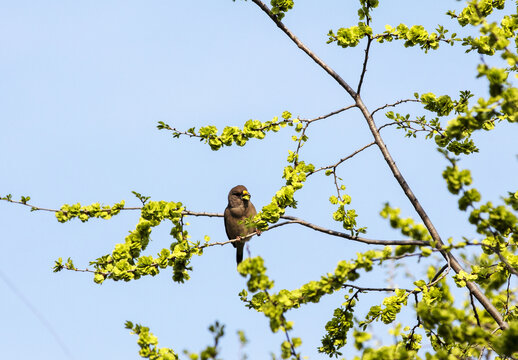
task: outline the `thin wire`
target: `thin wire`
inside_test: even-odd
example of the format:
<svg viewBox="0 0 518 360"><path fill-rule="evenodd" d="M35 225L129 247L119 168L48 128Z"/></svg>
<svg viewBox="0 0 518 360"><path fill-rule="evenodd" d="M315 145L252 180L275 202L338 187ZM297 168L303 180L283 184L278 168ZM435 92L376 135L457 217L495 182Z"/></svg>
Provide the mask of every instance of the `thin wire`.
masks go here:
<svg viewBox="0 0 518 360"><path fill-rule="evenodd" d="M47 320L39 311L23 294L7 276L0 270L0 277L3 281L9 288L29 309L36 317L41 323L51 334L65 355L69 359L74 359L71 353L52 326Z"/></svg>

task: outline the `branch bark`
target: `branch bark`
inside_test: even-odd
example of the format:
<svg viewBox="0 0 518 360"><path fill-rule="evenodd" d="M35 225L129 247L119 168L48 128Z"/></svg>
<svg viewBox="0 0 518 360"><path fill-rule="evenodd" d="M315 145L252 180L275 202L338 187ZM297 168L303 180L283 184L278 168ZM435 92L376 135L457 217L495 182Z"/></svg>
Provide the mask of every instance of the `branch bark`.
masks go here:
<svg viewBox="0 0 518 360"><path fill-rule="evenodd" d="M271 225L264 231L268 231L278 227L290 224L298 224L329 235L343 238L354 241L360 242L371 245L406 245L429 246L429 242L417 240L392 240L370 239L351 235L341 232L319 226L297 217L284 215L280 217L288 221ZM224 217L223 213L199 212L188 210L184 210L181 214L185 216L206 217ZM13 203L23 205L29 207L34 211L44 211L56 213L61 210L46 208L42 208L28 203L24 203L19 201L0 199ZM227 241L207 244L206 246L225 245L241 239L232 239ZM141 210L143 207L129 207L120 209L121 211L126 210ZM242 239L247 239L257 234L253 233L241 238ZM110 209L100 211L111 211Z"/></svg>
<svg viewBox="0 0 518 360"><path fill-rule="evenodd" d="M428 246L431 244L429 242L416 240L387 240L369 239L361 237L354 236L341 232L329 229L324 228L301 219L291 216L282 216L283 219L292 220L282 224L296 223L317 231L330 235L345 238L354 241L360 242L371 245L409 245Z"/></svg>
<svg viewBox="0 0 518 360"><path fill-rule="evenodd" d="M375 116L373 115L378 111L382 110L388 107L394 107L400 104L408 102L420 102L419 100L415 99L403 99L405 100L400 100L394 103L390 104L386 104L380 107L379 107L373 111L372 110L371 116Z"/></svg>
<svg viewBox="0 0 518 360"><path fill-rule="evenodd" d="M367 70L367 63L369 58L369 54L371 43L373 39L369 36L368 35L367 41L367 45L365 50L365 54L363 66L359 82L357 89L357 93L360 94L365 75ZM367 26L369 21L367 16Z"/></svg>
<svg viewBox="0 0 518 360"><path fill-rule="evenodd" d="M362 113L374 138L374 139L393 175L407 197L427 228L442 256L449 262L456 273L464 270L458 261L450 252L443 249L444 244L438 232L424 209L411 189L395 163L376 126L371 114L358 93L329 66L308 48L280 21L277 18L261 0L252 0L255 4L261 8L284 33L303 51L336 81L352 98ZM508 325L496 308L474 282L467 282L466 286L493 318L502 329L507 329Z"/></svg>
<svg viewBox="0 0 518 360"><path fill-rule="evenodd" d="M311 119L298 119L302 122L312 123L313 122L325 119L338 114L344 111L349 110L356 107L356 104L354 104L342 108L338 110L332 112L328 114Z"/></svg>

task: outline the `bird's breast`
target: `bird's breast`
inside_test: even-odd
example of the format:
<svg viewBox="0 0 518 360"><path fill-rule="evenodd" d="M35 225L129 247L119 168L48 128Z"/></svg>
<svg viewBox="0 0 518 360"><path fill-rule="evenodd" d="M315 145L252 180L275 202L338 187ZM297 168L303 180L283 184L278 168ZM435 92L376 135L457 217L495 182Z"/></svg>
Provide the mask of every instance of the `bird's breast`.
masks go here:
<svg viewBox="0 0 518 360"><path fill-rule="evenodd" d="M233 217L238 218L242 218L246 213L246 208L243 206L240 206L236 207L230 207L229 209L232 216Z"/></svg>

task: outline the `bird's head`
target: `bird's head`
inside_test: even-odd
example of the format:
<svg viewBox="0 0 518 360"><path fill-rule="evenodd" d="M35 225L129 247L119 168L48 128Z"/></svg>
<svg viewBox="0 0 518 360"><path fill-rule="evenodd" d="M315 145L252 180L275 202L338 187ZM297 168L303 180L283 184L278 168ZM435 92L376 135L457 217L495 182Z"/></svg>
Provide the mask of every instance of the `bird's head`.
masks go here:
<svg viewBox="0 0 518 360"><path fill-rule="evenodd" d="M232 207L237 207L243 205L247 206L249 201L250 201L251 195L248 191L246 187L242 185L239 185L232 188L229 193L228 198L229 205Z"/></svg>

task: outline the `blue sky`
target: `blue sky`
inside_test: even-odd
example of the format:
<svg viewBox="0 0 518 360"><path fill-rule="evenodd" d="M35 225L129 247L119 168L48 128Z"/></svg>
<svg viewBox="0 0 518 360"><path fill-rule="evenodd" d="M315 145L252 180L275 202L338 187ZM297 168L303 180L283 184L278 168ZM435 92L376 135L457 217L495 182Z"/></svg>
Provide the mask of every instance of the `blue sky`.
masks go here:
<svg viewBox="0 0 518 360"><path fill-rule="evenodd" d="M58 209L63 203L114 203L124 199L129 207L140 204L131 193L132 189L157 200L182 201L190 211L223 212L229 188L240 183L249 187L256 208L268 203L280 185L287 152L295 146L288 130L249 143L245 148L231 147L213 153L208 146L188 138L175 139L155 127L159 120L181 129L206 125L242 125L247 119L269 120L287 110L305 119L322 115L352 103L345 92L281 33L251 1L175 1L87 1L1 1L0 22L0 194L30 195L34 205ZM263 315L245 309L237 294L246 284L236 271L232 246L210 248L193 262L192 280L184 284L173 283L168 269L157 276L133 282L94 284L89 274L51 271L55 259L71 257L78 268L111 251L136 224L139 214L128 211L108 221L57 223L53 215L1 202L2 249L0 253L0 290L2 295L0 339L2 357L12 359L138 359L136 337L123 328L126 319L152 327L162 346L198 351L211 342L207 328L215 319L227 325L227 334L221 344L224 359L238 358L237 329L243 329L251 341L245 350L251 359L265 359L271 351L278 354L283 335L270 333ZM461 90L472 89L478 97L488 94L485 82L474 77L479 56L448 45L426 55L418 49L403 47L401 43L373 44L362 94L369 110L423 92L455 95ZM268 232L250 242L251 254L262 256L277 289L293 289L334 269L338 260L351 258L368 247L291 225ZM455 210L456 198L448 194L441 173L446 164L431 141L405 139L395 128L382 134L400 169L444 238L473 235L473 229L465 224L466 214ZM329 1L298 1L283 22L355 88L362 66L364 45L349 50L326 44L328 30L357 24L357 2ZM374 146L343 166L340 172L359 217L359 225L368 227L368 237L384 239L400 238L378 214L386 200L410 217L415 214ZM473 170L474 183L486 200L497 201L506 191L517 190L516 128L501 124L490 137L476 136L481 152L460 162ZM364 121L354 109L311 127L301 158L318 166L331 164L373 140ZM462 5L456 1L400 1L382 3L374 13L374 31L383 32L385 24L421 24L431 31L439 24L463 33L444 13ZM303 337L302 353L315 359L326 321L344 300L341 292L286 316L295 322L294 335ZM331 216L333 209L327 200L334 190L331 178L314 175L297 195L300 208L287 212L323 226L340 230ZM190 233L197 240L208 234L215 241L226 240L222 219L191 218ZM166 223L154 231L148 253L153 254L171 244ZM359 279L358 285L378 285L387 283L387 267ZM410 260L404 265L418 278L425 267ZM382 298L364 295L362 313ZM393 281L401 287L409 284L402 267ZM418 108L406 105L398 111L421 113ZM378 125L386 121L380 111L376 119Z"/></svg>

